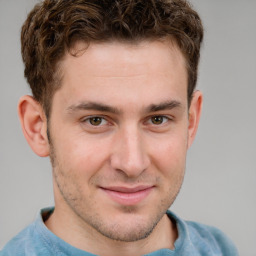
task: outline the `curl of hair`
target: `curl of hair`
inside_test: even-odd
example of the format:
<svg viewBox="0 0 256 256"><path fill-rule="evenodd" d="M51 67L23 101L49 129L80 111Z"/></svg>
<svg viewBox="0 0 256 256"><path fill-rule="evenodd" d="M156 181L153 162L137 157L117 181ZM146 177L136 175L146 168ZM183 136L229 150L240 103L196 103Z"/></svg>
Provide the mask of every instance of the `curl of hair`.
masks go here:
<svg viewBox="0 0 256 256"><path fill-rule="evenodd" d="M187 1L183 0L45 0L35 6L28 16L22 28L21 35L22 57L25 65L25 69L24 73L31 88L34 98L41 103L48 116L50 112L52 97L55 91L60 87L61 81L61 77L58 71L58 65L66 53L71 51L72 48L77 41L82 41L88 44L92 42L103 42L117 40L127 42L137 42L143 40L157 40L167 38L171 38L178 46L184 55L187 63L188 79L188 85L187 92L189 105L197 81L198 65L200 54L200 47L203 37L203 29L201 21L198 15Z"/></svg>

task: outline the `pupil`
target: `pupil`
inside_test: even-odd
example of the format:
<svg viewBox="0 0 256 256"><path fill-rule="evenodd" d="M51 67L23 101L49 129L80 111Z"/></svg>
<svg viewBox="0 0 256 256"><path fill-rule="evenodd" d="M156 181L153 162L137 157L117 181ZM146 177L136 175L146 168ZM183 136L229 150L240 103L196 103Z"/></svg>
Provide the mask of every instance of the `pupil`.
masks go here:
<svg viewBox="0 0 256 256"><path fill-rule="evenodd" d="M102 118L98 117L94 117L90 119L90 123L93 125L100 125L102 120Z"/></svg>
<svg viewBox="0 0 256 256"><path fill-rule="evenodd" d="M152 122L155 124L161 124L163 121L163 117L159 116L156 116L152 118Z"/></svg>

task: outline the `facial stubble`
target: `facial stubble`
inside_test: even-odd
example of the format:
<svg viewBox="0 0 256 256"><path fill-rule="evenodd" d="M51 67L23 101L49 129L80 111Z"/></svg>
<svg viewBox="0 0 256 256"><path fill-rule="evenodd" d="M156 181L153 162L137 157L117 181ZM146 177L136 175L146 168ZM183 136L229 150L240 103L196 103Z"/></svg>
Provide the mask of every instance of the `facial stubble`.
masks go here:
<svg viewBox="0 0 256 256"><path fill-rule="evenodd" d="M166 212L175 200L180 190L182 182L183 182L184 172L179 182L180 186L176 189L170 188L166 196L160 200L159 204L155 207L159 210L147 223L137 222L136 225L136 229L130 230L125 229L123 225L126 221L125 217L122 221L124 223L116 223L114 219L110 225L106 225L106 224L97 210L92 214L88 214L88 205L84 205L81 191L78 190L80 189L76 187L78 195L80 191L80 197L75 197L73 193L65 189L71 185L64 182L69 181L68 172L63 171L63 168L61 164L58 160L56 149L55 149L53 140L48 129L47 133L50 147L50 158L53 170L53 174L54 180L57 186L60 193L66 204L78 218L85 227L90 228L92 232L99 233L105 237L114 241L123 242L133 242L145 239L150 236L161 220L166 213ZM121 206L117 209L122 213L128 214L130 218L130 216L135 216L139 210L137 206ZM127 222L126 224L128 228L130 224ZM177 192L173 194L174 190ZM99 209L103 211L105 209Z"/></svg>

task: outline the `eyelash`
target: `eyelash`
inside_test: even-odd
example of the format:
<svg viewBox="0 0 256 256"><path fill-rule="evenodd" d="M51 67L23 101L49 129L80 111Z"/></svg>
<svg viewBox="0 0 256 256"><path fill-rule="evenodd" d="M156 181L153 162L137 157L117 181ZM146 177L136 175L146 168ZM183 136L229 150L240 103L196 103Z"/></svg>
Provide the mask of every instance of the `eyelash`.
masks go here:
<svg viewBox="0 0 256 256"><path fill-rule="evenodd" d="M90 116L83 119L82 118L82 123L86 123L86 124L95 128L99 128L103 126L111 124L110 123L110 122L106 117L102 116L98 116L94 115L96 116ZM150 125L155 126L160 126L165 124L172 120L172 118L168 116L162 115L154 115L149 117L148 117L144 123L147 124L149 123ZM160 123L158 124L154 123L153 121L154 117L156 122L158 118L159 120L160 118ZM97 120L98 118L99 124L94 124L91 122L97 122ZM97 119L96 120L92 120L95 119Z"/></svg>
<svg viewBox="0 0 256 256"><path fill-rule="evenodd" d="M83 119L82 118L82 123L86 123L91 126L95 127L99 127L102 126L102 122L102 121L106 122L103 124L104 125L108 123L110 122L104 117L102 116L90 116L88 117L87 117ZM92 123L93 119L100 119L100 124L98 125L93 125Z"/></svg>
<svg viewBox="0 0 256 256"><path fill-rule="evenodd" d="M148 118L147 122L151 122L149 123L154 126L158 126L163 125L172 120L173 119L168 116L162 115L153 115L155 116L150 116L152 117ZM158 118L162 119L162 122L159 124L154 124L153 121L154 117L156 122L156 119L160 119Z"/></svg>

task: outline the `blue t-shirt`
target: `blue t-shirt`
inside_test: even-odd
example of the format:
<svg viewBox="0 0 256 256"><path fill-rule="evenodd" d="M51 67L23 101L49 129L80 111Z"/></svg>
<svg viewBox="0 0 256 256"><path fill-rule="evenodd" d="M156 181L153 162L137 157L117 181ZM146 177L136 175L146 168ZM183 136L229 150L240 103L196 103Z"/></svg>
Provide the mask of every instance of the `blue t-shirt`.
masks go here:
<svg viewBox="0 0 256 256"><path fill-rule="evenodd" d="M194 222L184 221L168 210L167 214L171 219L175 221L178 229L178 238L175 242L175 250L163 249L147 254L149 256L228 256L238 256L238 252L233 244L219 229ZM47 216L53 212L53 208L49 208L47 209L43 209L35 221L25 229L22 231L8 243L6 245L0 253L0 256L68 256L72 255L79 256L96 256L92 254L73 247L55 235L45 226L42 216Z"/></svg>

